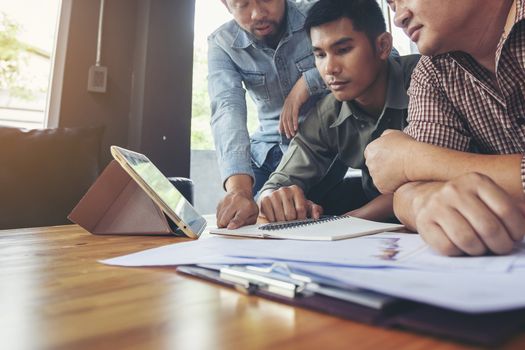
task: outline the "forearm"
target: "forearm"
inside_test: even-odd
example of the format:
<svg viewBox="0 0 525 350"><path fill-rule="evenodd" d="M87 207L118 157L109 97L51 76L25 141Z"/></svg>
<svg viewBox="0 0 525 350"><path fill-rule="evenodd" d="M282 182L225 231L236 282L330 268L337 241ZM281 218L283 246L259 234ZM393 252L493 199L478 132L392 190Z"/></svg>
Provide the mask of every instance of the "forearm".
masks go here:
<svg viewBox="0 0 525 350"><path fill-rule="evenodd" d="M218 110L212 116L212 131L219 167L221 179L223 180L224 186L227 179L232 176L238 174L244 174L253 177L253 172L251 165L250 140L243 111L231 107L228 109L232 113L222 110Z"/></svg>
<svg viewBox="0 0 525 350"><path fill-rule="evenodd" d="M214 39L210 39L208 53L208 88L211 111L211 118L210 122L221 176L224 186L227 179L235 174L245 174L253 177L253 172L251 167L250 138L246 123L247 115L245 92L242 81L242 77L237 67L229 55L216 43Z"/></svg>
<svg viewBox="0 0 525 350"><path fill-rule="evenodd" d="M313 185L317 183L328 170L334 159L335 155L332 149L334 148L328 140L332 135L325 135L324 132L318 132L323 127L319 124L321 119L317 113L310 113L309 117L302 125L299 132L291 142L279 165L266 182L260 191L271 189L277 189L284 186L290 186L295 185L299 187L307 193Z"/></svg>
<svg viewBox="0 0 525 350"><path fill-rule="evenodd" d="M402 186L394 193L393 202L393 210L395 215L399 220L402 223L409 229L413 231L417 231L416 222L418 211L427 200L431 194L442 186L442 182L411 182Z"/></svg>
<svg viewBox="0 0 525 350"><path fill-rule="evenodd" d="M404 162L405 174L409 181L447 181L464 174L475 172L485 175L489 177L507 192L515 198L524 198L521 174L522 154L502 155L487 155L463 152L436 146L420 142L416 142L410 149L406 150L407 154Z"/></svg>
<svg viewBox="0 0 525 350"><path fill-rule="evenodd" d="M394 217L393 204L393 194L382 194L375 198L365 205L357 209L350 212L349 215L355 216L369 220L380 221L386 221Z"/></svg>

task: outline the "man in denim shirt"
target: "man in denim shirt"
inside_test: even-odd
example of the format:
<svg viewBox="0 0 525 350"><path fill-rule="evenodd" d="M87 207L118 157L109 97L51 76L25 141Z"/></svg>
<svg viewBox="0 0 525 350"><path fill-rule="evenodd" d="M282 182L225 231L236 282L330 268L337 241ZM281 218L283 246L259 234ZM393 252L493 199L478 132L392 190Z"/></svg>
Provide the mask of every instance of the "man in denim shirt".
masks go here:
<svg viewBox="0 0 525 350"><path fill-rule="evenodd" d="M235 228L245 224L254 223L258 214L258 209L253 197L278 164L298 126L298 120L327 92L320 76L316 69L309 41L303 29L305 14L312 1L297 3L285 0L221 0L235 19L223 25L208 38L209 51L208 58L209 74L208 79L212 113L211 123L223 181L227 194L217 208L217 223L219 227ZM245 89L249 92L257 107L260 126L250 139L246 123L247 117Z"/></svg>

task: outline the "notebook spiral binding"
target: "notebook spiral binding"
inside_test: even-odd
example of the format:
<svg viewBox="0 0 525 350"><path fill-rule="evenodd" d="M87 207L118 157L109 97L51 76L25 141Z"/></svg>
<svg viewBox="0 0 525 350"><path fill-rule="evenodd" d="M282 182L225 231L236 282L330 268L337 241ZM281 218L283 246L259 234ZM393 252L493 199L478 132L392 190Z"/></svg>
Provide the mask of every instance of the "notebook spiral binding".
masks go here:
<svg viewBox="0 0 525 350"><path fill-rule="evenodd" d="M258 228L261 230L271 231L278 230L287 229L306 226L313 225L325 222L332 221L341 220L339 219L348 218L345 216L329 216L316 219L311 219L313 218L303 220L299 220L286 222L270 223L262 225Z"/></svg>

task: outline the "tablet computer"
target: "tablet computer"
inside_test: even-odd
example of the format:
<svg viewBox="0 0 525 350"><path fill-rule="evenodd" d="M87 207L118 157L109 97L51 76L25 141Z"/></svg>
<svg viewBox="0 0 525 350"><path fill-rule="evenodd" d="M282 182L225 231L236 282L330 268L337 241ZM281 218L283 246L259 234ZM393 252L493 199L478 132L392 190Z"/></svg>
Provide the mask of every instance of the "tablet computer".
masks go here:
<svg viewBox="0 0 525 350"><path fill-rule="evenodd" d="M191 238L198 238L204 230L206 225L206 221L193 207L167 178L162 173L145 155L116 146L111 146L111 153L114 158L123 168L162 210L177 226L185 235Z"/></svg>

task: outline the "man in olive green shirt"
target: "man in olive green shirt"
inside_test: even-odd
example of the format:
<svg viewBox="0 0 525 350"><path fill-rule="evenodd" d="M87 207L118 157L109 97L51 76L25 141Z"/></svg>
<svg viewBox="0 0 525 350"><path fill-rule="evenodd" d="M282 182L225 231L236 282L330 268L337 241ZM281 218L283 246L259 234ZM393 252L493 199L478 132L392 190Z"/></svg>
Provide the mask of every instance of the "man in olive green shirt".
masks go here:
<svg viewBox="0 0 525 350"><path fill-rule="evenodd" d="M392 195L381 195L374 186L365 164L364 149L372 141L380 136L385 129L403 129L406 125L408 100L407 91L412 71L419 59L418 55L393 58L389 57L392 46L391 36L386 30L382 13L374 0L365 1L343 0L335 1L321 0L309 11L305 26L312 42L317 67L332 92L313 109L302 124L278 167L262 188L258 203L261 215L271 221L286 221L320 216L324 209L317 203L306 199L304 193L315 193L312 189L322 181L324 187L331 188L332 201L340 202L345 211L351 211L352 215L375 220L386 220L393 217ZM355 186L346 186L342 178L323 179L331 165L337 157L345 166L362 170L362 182ZM332 214L340 214L341 205Z"/></svg>

